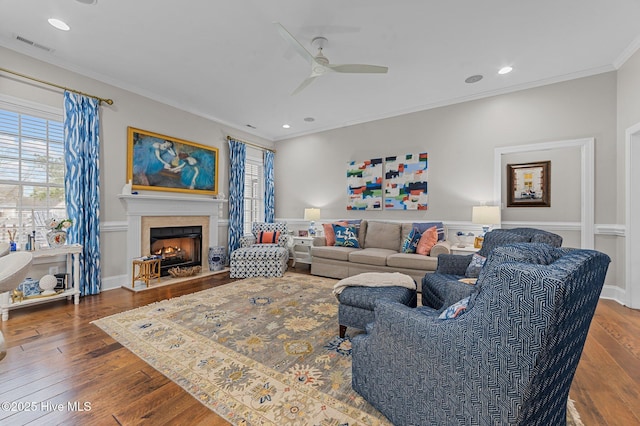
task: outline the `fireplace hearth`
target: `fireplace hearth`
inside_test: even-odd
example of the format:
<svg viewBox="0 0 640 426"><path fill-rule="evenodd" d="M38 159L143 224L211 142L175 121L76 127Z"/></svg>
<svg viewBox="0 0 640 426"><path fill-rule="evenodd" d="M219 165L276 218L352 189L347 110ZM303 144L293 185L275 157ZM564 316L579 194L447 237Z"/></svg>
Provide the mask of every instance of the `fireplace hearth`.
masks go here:
<svg viewBox="0 0 640 426"><path fill-rule="evenodd" d="M174 267L183 267L200 266L202 262L202 226L175 226L173 227L152 227L149 229L150 233L150 254L161 256L161 276L165 276L169 275L168 270Z"/></svg>

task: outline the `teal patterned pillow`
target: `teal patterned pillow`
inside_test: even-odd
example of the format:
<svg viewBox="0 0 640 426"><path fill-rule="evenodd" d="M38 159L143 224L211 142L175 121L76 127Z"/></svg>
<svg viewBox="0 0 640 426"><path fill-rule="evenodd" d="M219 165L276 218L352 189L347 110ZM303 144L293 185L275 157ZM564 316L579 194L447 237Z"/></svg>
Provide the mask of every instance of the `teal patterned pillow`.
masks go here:
<svg viewBox="0 0 640 426"><path fill-rule="evenodd" d="M334 224L333 227L335 235L335 246L349 247L354 248L359 248L358 237L357 232L357 228L353 226L342 226Z"/></svg>
<svg viewBox="0 0 640 426"><path fill-rule="evenodd" d="M455 303L447 308L440 314L438 318L443 320L456 318L462 314L467 310L471 296L467 296L467 297Z"/></svg>
<svg viewBox="0 0 640 426"><path fill-rule="evenodd" d="M470 278L478 278L481 270L484 265L486 261L486 257L484 257L476 253L474 253L471 261L467 268L465 273L465 277Z"/></svg>
<svg viewBox="0 0 640 426"><path fill-rule="evenodd" d="M402 249L402 253L416 253L417 246L422 234L415 228L413 228L403 242Z"/></svg>

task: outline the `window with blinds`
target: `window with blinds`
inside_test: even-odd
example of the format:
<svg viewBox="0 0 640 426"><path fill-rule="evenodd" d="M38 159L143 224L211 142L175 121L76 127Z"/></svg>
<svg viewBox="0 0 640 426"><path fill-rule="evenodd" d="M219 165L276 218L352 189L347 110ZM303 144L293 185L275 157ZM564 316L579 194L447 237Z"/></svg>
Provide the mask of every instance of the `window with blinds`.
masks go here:
<svg viewBox="0 0 640 426"><path fill-rule="evenodd" d="M251 234L252 222L264 221L264 185L263 166L262 162L256 159L248 158L245 161L245 172L244 205L244 235Z"/></svg>
<svg viewBox="0 0 640 426"><path fill-rule="evenodd" d="M0 241L7 242L15 232L15 241L22 247L26 241L26 235L35 231L37 244L46 243L47 222L51 217L66 218L66 212L64 186L64 175L65 171L63 138L64 130L61 117L57 120L35 114L25 114L20 111L6 109L0 105Z"/></svg>

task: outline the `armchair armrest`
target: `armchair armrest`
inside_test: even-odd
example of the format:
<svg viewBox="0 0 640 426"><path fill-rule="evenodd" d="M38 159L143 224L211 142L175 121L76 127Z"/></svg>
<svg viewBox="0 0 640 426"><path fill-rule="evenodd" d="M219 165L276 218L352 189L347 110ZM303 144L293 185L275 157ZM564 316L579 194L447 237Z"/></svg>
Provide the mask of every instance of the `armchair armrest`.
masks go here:
<svg viewBox="0 0 640 426"><path fill-rule="evenodd" d="M437 268L435 272L445 274L459 275L461 276L465 275L466 270L470 263L473 255L462 255L446 254L442 254L438 256L438 263Z"/></svg>
<svg viewBox="0 0 640 426"><path fill-rule="evenodd" d="M257 242L255 236L251 235L245 235L240 238L240 248L244 248L249 247Z"/></svg>
<svg viewBox="0 0 640 426"><path fill-rule="evenodd" d="M432 247L429 255L433 257L437 257L441 254L450 254L451 252L451 242L447 240L443 240L438 242Z"/></svg>

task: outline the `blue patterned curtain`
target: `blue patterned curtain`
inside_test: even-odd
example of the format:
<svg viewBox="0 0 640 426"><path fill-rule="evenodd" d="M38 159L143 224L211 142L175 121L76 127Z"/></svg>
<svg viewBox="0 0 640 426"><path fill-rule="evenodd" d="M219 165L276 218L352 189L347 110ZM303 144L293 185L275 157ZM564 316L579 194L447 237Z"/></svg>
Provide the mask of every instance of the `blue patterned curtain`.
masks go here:
<svg viewBox="0 0 640 426"><path fill-rule="evenodd" d="M241 238L244 232L244 190L245 168L246 148L245 144L232 139L229 142L230 157L229 174L229 213L228 252L229 256L239 247Z"/></svg>
<svg viewBox="0 0 640 426"><path fill-rule="evenodd" d="M265 149L264 154L264 170L265 192L264 196L265 216L265 222L272 223L274 222L275 205L274 193L275 195L274 174L274 152Z"/></svg>
<svg viewBox="0 0 640 426"><path fill-rule="evenodd" d="M100 293L101 284L99 230L100 195L99 190L99 100L66 91L64 95L64 145L66 170L65 175L65 197L69 218L73 220L73 226L69 228L68 239L70 243L78 243L84 247L80 256L79 287L81 296Z"/></svg>

